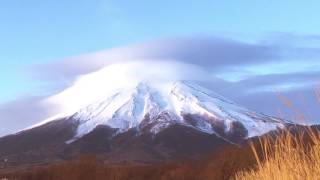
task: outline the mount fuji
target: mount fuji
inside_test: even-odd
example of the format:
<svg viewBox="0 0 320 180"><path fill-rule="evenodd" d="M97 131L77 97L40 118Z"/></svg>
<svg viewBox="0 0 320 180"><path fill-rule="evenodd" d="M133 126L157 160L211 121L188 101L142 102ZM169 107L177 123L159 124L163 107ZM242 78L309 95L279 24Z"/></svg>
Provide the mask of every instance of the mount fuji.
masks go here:
<svg viewBox="0 0 320 180"><path fill-rule="evenodd" d="M17 133L0 138L0 158L5 159L7 164L14 164L47 163L70 159L86 154L95 154L108 162L117 163L125 162L148 163L179 159L192 159L201 157L225 145L237 145L249 138L260 136L271 131L284 128L291 122L252 111L208 89L201 87L193 82L173 78L159 79L158 74L153 74L152 70L141 78L141 75L134 75L127 70L132 68L123 66L111 66L90 74L82 76L70 87L60 93L43 100L43 102L55 104L57 108L56 114L42 122Z"/></svg>
<svg viewBox="0 0 320 180"><path fill-rule="evenodd" d="M99 101L93 103L79 110L70 117L78 124L77 131L74 140L79 138L90 132L99 125L104 125L112 128L117 129L117 133L122 133L134 128L138 130L148 127L151 134L156 134L174 124L190 127L205 133L224 136L220 134L232 134L235 130L241 131L243 138L258 136L275 129L284 127L284 121L248 110L221 96L209 90L188 82L179 82L159 84L150 84L141 82L132 88L123 89L116 91L111 95Z"/></svg>

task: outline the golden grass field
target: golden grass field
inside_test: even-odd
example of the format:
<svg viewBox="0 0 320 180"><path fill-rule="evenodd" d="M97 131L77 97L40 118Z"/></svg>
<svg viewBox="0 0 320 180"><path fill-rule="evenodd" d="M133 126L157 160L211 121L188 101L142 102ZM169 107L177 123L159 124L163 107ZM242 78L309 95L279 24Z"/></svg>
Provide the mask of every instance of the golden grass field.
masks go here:
<svg viewBox="0 0 320 180"><path fill-rule="evenodd" d="M269 138L265 138L260 140L260 145L262 149L262 158L258 156L255 145L251 146L256 158L257 162L257 167L246 171L237 172L235 179L240 180L315 180L320 179L320 144L319 131L307 130L306 132L308 137L310 137L311 143L306 143L303 133L295 136L287 132L282 133L273 143Z"/></svg>

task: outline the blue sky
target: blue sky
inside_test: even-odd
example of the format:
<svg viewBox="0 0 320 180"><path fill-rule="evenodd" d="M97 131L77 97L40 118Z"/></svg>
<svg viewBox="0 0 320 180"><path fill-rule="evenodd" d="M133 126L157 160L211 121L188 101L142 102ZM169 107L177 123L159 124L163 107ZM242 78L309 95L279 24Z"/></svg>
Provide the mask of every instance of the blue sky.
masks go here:
<svg viewBox="0 0 320 180"><path fill-rule="evenodd" d="M303 34L316 34L320 32L319 13L320 1L267 0L225 1L206 0L198 1L170 0L154 1L140 0L136 1L110 0L72 0L66 1L30 0L26 1L16 0L6 0L0 2L0 40L0 63L1 77L0 102L15 99L26 93L35 93L39 84L23 72L26 67L34 64L51 62L66 57L139 42L170 37L193 36L203 35L226 36L249 41L273 32L285 32Z"/></svg>

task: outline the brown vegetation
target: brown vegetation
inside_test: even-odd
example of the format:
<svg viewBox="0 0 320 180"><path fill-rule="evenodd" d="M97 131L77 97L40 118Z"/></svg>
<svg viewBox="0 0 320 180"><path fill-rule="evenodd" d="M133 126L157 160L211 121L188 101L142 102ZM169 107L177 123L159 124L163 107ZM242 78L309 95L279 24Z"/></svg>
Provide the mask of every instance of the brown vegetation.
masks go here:
<svg viewBox="0 0 320 180"><path fill-rule="evenodd" d="M257 156L256 148L253 144L252 148L255 155L256 153L257 166L250 170L237 173L236 179L241 180L267 180L271 179L292 180L302 180L300 179L311 180L320 179L320 140L319 131L315 131L311 129L305 132L309 133L307 135L303 134L293 135L287 132L283 134L274 141L268 138L262 139L260 145L263 149L263 156L261 157ZM309 143L306 143L306 138L308 138Z"/></svg>

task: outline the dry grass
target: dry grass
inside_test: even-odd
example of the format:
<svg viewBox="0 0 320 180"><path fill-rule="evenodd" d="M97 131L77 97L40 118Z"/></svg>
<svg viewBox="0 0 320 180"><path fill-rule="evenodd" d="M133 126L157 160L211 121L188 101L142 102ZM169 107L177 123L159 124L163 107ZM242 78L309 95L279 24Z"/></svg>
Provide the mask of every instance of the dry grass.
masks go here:
<svg viewBox="0 0 320 180"><path fill-rule="evenodd" d="M284 133L278 137L275 141L271 138L265 138L260 140L260 147L253 145L251 146L257 161L257 166L256 168L245 171L238 172L235 179L240 180L311 180L320 179L320 141L319 132L309 129L306 134L293 135L288 132ZM262 149L262 157L257 154L257 149ZM306 142L306 138L308 139ZM312 143L305 143L310 142Z"/></svg>

